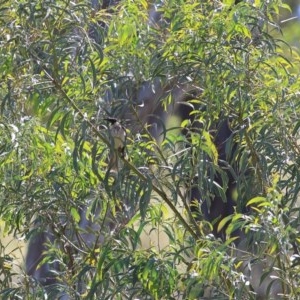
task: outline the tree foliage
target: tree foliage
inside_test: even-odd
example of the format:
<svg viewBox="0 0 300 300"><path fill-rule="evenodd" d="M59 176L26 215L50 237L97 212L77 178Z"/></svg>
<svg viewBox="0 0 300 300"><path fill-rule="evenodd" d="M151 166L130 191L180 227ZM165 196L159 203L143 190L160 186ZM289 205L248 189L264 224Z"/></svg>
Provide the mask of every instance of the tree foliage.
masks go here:
<svg viewBox="0 0 300 300"><path fill-rule="evenodd" d="M241 292L255 296L240 268L245 258L254 261L271 261L261 274L262 282L274 266L276 275L288 297L296 297L299 293L299 204L299 99L298 54L290 47L288 60L284 41L274 38L279 8L289 9L280 1L247 1L234 5L234 1L163 1L156 4L158 21L148 19L152 6L146 1L124 0L106 10L94 8L89 1L47 1L3 0L0 5L0 67L1 71L0 92L0 216L6 231L28 239L48 227L54 232L55 242L49 248L45 261L59 263L59 277L64 280L50 294L65 289L75 299L200 299L209 287L218 299L239 298ZM209 172L219 172L215 145L208 131L221 116L230 116L236 132L238 148L233 155L239 171L232 170L237 181L235 214L220 222L220 230L230 221L227 231L228 238L224 243L209 234L211 225L200 216L194 218L186 195L196 175L205 199L209 201L212 193L224 194L225 187L215 187L208 179ZM172 106L174 99L171 91L180 86L190 86L202 92L188 102L194 107L192 117L203 125L202 133L192 132L189 140L177 133L191 125L188 119L164 129L161 143L155 142L143 120L125 118L135 115L141 103L136 102L137 91L144 83L157 81L169 90L158 99L165 108ZM108 115L121 118L127 128L127 155L118 174L110 172L107 162L112 147L105 119ZM25 274L21 274L21 284L2 281L1 292L4 298L44 299L45 289ZM97 226L92 233L102 244L81 242L73 245L72 236L91 233L80 230L81 212L87 206L86 216L94 219ZM230 233L241 227L251 238L252 247L245 257L236 256ZM158 245L142 246L141 236L158 234ZM82 281L86 286L78 295ZM8 258L1 255L0 264ZM111 232L110 223L117 225ZM243 206L251 213L244 214ZM5 278L14 275L8 271ZM166 240L162 246L160 236ZM228 146L227 152L235 151Z"/></svg>

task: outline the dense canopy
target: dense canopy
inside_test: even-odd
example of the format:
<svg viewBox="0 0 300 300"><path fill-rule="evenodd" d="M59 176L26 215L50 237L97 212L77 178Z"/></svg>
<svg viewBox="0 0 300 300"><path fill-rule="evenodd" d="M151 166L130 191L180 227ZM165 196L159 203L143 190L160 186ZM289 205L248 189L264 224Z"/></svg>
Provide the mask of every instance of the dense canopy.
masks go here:
<svg viewBox="0 0 300 300"><path fill-rule="evenodd" d="M299 264L299 164L300 146L299 55L280 35L280 13L290 14L289 7L280 0L230 1L198 1L194 0L138 1L110 1L26 0L4 1L0 5L0 216L4 231L28 242L44 231L52 232L53 240L40 264L59 265L56 271L60 281L53 287L47 288L19 267L17 279L10 265L15 251L5 254L6 245L0 241L0 293L3 299L47 299L55 299L57 293L65 292L73 299L200 299L209 295L214 299L266 299L270 297L295 298L300 293ZM226 202L227 184L231 175L236 184L233 192L234 212L221 220L209 222L188 196L195 184L201 192L201 201L207 201L209 207L216 196ZM231 155L231 163L225 173L218 162L220 158L213 134L216 124L226 116L230 121L235 141L226 145L225 156ZM125 155L119 153L111 139L109 118L116 118L127 131ZM182 119L171 117L180 101L190 108L188 116ZM243 232L243 253L236 250L237 242L231 234L237 230ZM115 171L110 164L113 152L119 162ZM215 184L212 174L222 176L222 185ZM93 223L91 227L82 228L85 218ZM274 296L272 289L275 285L281 291ZM223 240L213 233L224 231Z"/></svg>

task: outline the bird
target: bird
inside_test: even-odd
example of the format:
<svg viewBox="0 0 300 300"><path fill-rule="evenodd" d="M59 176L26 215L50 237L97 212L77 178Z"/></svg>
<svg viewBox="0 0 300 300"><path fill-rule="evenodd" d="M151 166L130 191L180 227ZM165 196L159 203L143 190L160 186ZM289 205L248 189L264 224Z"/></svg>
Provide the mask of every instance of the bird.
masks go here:
<svg viewBox="0 0 300 300"><path fill-rule="evenodd" d="M118 160L118 156L122 157L120 158L125 158L126 136L127 138L126 128L120 124L122 123L115 118L109 117L104 119L110 123L110 125L108 129L109 131L109 136L111 140L111 149L109 165L110 169L113 170L117 171L120 166L119 165Z"/></svg>

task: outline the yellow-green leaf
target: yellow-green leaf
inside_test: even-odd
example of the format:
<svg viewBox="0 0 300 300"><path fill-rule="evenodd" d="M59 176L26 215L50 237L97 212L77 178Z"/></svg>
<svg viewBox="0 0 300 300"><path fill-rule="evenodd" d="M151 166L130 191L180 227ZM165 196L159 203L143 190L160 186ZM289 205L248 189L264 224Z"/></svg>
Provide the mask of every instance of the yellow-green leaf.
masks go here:
<svg viewBox="0 0 300 300"><path fill-rule="evenodd" d="M266 198L261 196L258 196L253 198L247 202L247 206L249 206L253 204L258 204L262 202L265 202L266 200Z"/></svg>
<svg viewBox="0 0 300 300"><path fill-rule="evenodd" d="M79 223L80 219L80 216L76 208L72 207L71 210L71 214L73 218L76 223Z"/></svg>

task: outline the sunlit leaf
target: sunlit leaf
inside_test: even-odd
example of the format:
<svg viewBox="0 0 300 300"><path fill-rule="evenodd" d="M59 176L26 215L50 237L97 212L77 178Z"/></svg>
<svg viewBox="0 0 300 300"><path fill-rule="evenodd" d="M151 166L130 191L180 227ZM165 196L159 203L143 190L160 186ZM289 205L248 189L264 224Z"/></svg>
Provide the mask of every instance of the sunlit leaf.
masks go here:
<svg viewBox="0 0 300 300"><path fill-rule="evenodd" d="M266 202L266 198L265 197L257 196L259 197L255 197L250 200L247 202L247 206L250 206L254 204L256 205L256 204L260 205L259 204Z"/></svg>
<svg viewBox="0 0 300 300"><path fill-rule="evenodd" d="M75 207L72 207L71 210L71 214L75 222L78 223L80 222L80 215Z"/></svg>

